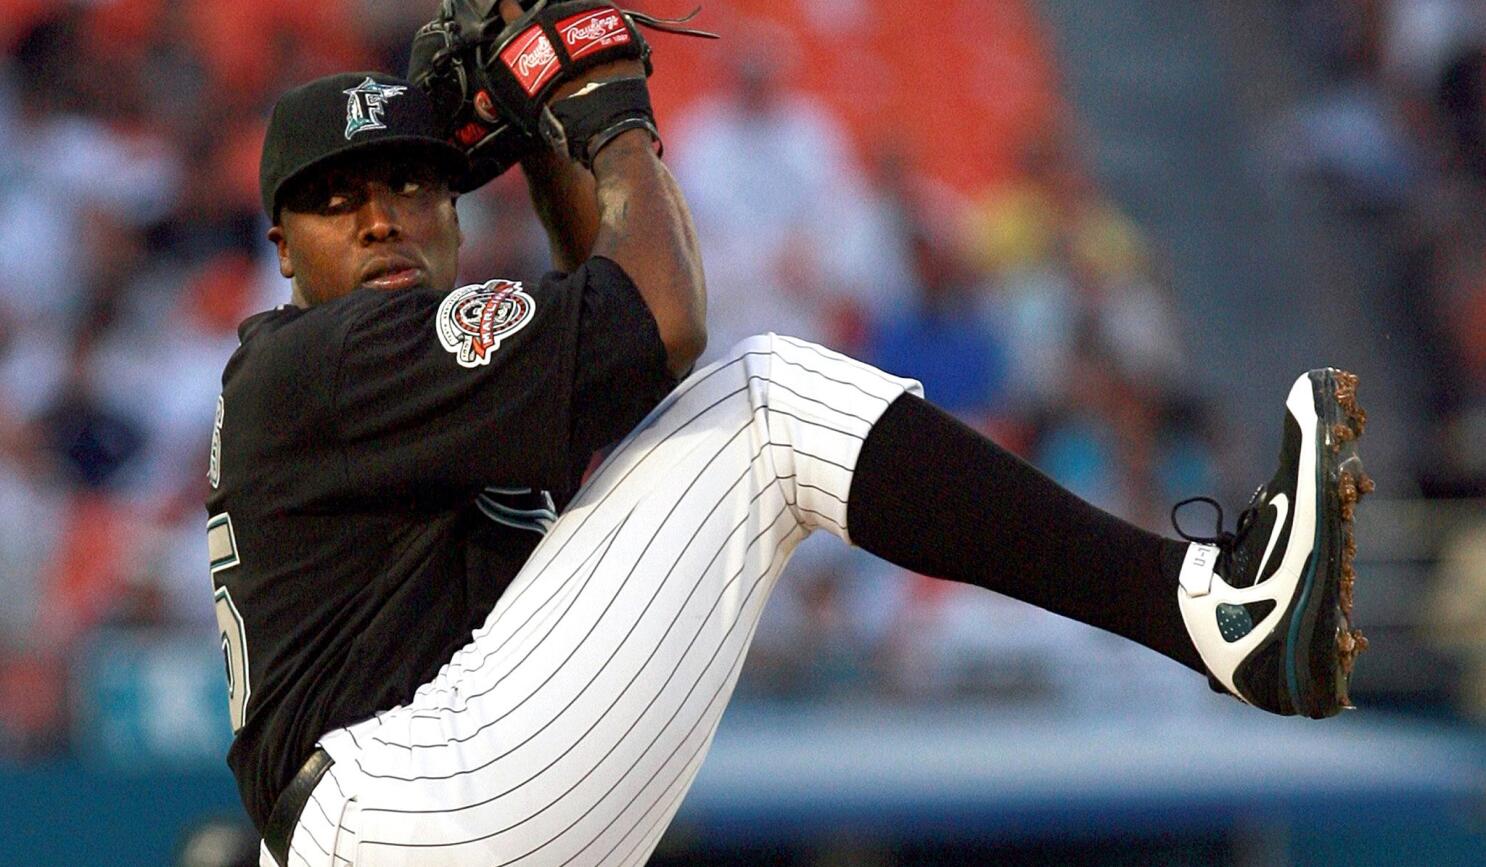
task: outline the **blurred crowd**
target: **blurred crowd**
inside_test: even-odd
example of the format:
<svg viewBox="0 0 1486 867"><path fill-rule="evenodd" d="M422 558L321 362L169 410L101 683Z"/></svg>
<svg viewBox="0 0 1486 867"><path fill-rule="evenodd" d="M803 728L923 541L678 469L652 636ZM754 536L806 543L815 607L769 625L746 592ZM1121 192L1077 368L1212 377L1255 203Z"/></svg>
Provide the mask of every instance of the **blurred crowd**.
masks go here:
<svg viewBox="0 0 1486 867"><path fill-rule="evenodd" d="M1309 0L1293 5L1291 25L1318 78L1308 97L1297 101L1283 131L1292 168L1311 184L1353 240L1360 267L1378 270L1375 279L1358 281L1378 296L1365 300L1390 327L1385 336L1395 343L1397 363L1409 369L1414 401L1402 403L1418 413L1421 435L1411 456L1415 489L1426 498L1486 498L1486 200L1486 6L1475 0ZM1419 610L1429 641L1461 662L1457 704L1474 718L1486 720L1486 518L1476 506L1465 521L1435 520L1417 528L1423 536L1437 538L1439 563Z"/></svg>
<svg viewBox="0 0 1486 867"><path fill-rule="evenodd" d="M104 628L215 633L201 510L218 379L243 317L287 301L257 201L257 162L267 110L281 90L321 73L356 68L405 69L407 38L435 4L280 0L230 4L208 0L0 1L0 211L0 755L66 752L79 649ZM1097 504L1149 528L1167 531L1169 503L1216 488L1225 457L1220 420L1186 375L1192 353L1159 247L1093 181L1065 108L1028 99L1005 124L1018 132L1009 155L983 176L924 165L923 149L866 113L837 108L856 99L841 82L801 81L777 61L780 38L808 45L815 19L796 8L767 39L741 40L717 75L700 77L660 103L669 160L698 224L709 281L711 353L750 333L771 330L808 337L923 382L930 397ZM1476 6L1464 0L1315 0L1295 24L1327 66L1328 80L1296 111L1297 161L1396 244L1394 296L1429 378L1439 435L1425 490L1457 493L1485 479L1486 370L1486 49L1481 29L1458 26ZM972 694L1078 702L1100 697L1063 687L1099 649L1109 693L1160 692L1182 674L1147 652L993 596L906 575L836 543L802 548L760 632L742 692L777 697L853 694L914 698ZM461 200L463 278L535 277L548 268L544 238L513 174ZM996 73L1030 92L1058 92L1050 45L1021 0L998 9L1023 23ZM1109 654L1128 654L1122 677L1108 677ZM708 14L772 4L711 2Z"/></svg>
<svg viewBox="0 0 1486 867"><path fill-rule="evenodd" d="M1308 0L1293 5L1291 25L1317 79L1282 129L1287 158L1297 175L1310 181L1364 246L1359 255L1380 269L1373 306L1391 327L1388 337L1401 345L1400 363L1418 367L1417 407L1427 415L1420 428L1431 433L1415 452L1415 473L1419 491L1427 496L1486 496L1486 331L1486 7L1475 0Z"/></svg>
<svg viewBox="0 0 1486 867"><path fill-rule="evenodd" d="M270 256L257 194L257 162L267 110L278 91L326 70L393 66L419 16L336 3L219 3L166 0L72 3L2 0L0 9L0 258L0 599L0 752L43 753L66 750L76 703L75 664L92 635L102 628L182 627L211 634L210 586L201 565L205 458L222 367L236 345L236 324L248 315L288 300Z"/></svg>

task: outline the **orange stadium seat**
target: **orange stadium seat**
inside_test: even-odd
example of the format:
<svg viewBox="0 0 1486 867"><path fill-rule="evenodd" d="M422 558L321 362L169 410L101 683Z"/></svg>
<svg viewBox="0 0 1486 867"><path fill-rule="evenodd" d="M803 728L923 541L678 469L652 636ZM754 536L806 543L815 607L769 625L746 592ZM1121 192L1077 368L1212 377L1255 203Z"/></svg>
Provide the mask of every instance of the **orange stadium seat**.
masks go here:
<svg viewBox="0 0 1486 867"><path fill-rule="evenodd" d="M187 5L187 20L217 81L223 84L224 93L247 91L253 93L275 86L277 74L288 74L291 79L298 80L343 69L362 68L370 61L353 20L353 4L347 0L319 0L310 3L299 0L268 0L224 6L217 0L194 0ZM280 63L274 59L295 60L294 64Z"/></svg>
<svg viewBox="0 0 1486 867"><path fill-rule="evenodd" d="M91 7L88 20L90 43L103 54L135 59L155 42L162 31L183 30L180 35L198 47L198 54L223 98L253 102L280 83L280 75L295 79L346 68L360 67L369 62L355 23L351 0L259 0L249 3L234 3L221 0L184 0L175 13L180 19L172 28L164 19L171 5L162 0L116 0Z"/></svg>
<svg viewBox="0 0 1486 867"><path fill-rule="evenodd" d="M1018 153L1047 132L1061 109L1058 76L1041 23L1026 0L965 0L940 6L930 15L922 5L855 0L815 7L775 0L711 0L696 25L723 33L724 45L655 35L657 73L651 88L662 117L678 117L694 102L728 79L728 64L750 48L764 51L783 68L790 86L821 97L846 123L863 158L887 146L909 153L914 167L963 194L973 195L1015 173ZM659 15L689 12L690 0L659 0L646 8Z"/></svg>
<svg viewBox="0 0 1486 867"><path fill-rule="evenodd" d="M654 34L658 70L651 87L662 117L681 118L687 107L728 81L730 64L748 53L763 52L783 70L790 87L820 97L845 123L865 163L887 149L908 155L913 169L971 197L1015 174L1018 153L1047 132L1060 109L1057 74L1040 21L1026 0L964 0L939 6L929 15L921 5L855 0L816 5L775 0L708 0L697 24L723 33L723 45ZM252 3L224 3L219 0L183 0L179 22L205 62L220 98L246 106L287 83L338 69L357 68L372 62L357 25L353 0L262 0ZM102 53L128 57L149 47L170 6L163 0L114 0L89 10L90 40ZM12 38L48 7L44 0L0 0L0 35ZM691 10L693 0L651 0L640 5L658 15L679 15Z"/></svg>

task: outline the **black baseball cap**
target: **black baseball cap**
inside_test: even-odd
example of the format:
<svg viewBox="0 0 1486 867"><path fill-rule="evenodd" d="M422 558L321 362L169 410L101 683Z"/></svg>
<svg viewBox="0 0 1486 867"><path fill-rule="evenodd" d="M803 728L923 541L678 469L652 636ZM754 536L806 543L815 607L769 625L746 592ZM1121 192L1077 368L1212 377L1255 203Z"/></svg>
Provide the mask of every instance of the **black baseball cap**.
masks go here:
<svg viewBox="0 0 1486 867"><path fill-rule="evenodd" d="M398 77L377 72L340 73L317 79L286 92L273 108L260 162L260 188L264 210L276 222L279 196L285 185L314 167L347 153L391 146L425 148L432 159L445 165L452 179L463 174L468 166L466 155L442 136L442 130L428 96L419 88Z"/></svg>

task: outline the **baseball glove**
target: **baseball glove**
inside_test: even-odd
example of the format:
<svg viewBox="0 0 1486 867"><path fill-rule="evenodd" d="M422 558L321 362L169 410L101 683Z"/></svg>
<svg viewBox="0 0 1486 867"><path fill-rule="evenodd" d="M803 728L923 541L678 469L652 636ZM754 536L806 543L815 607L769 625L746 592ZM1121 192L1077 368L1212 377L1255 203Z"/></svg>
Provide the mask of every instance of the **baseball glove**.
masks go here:
<svg viewBox="0 0 1486 867"><path fill-rule="evenodd" d="M590 84L577 93L549 107L549 98L558 87L600 64L626 59L642 61L647 77L651 72L650 49L636 25L679 34L716 38L716 34L680 27L698 13L679 19L660 19L638 12L621 9L604 0L519 0L524 14L508 24L500 17L496 0L443 0L438 15L414 34L407 78L430 95L450 141L468 154L471 167L468 174L455 182L460 193L480 187L544 144L588 165L601 146L628 128L645 128L659 141L644 79L637 78Z"/></svg>

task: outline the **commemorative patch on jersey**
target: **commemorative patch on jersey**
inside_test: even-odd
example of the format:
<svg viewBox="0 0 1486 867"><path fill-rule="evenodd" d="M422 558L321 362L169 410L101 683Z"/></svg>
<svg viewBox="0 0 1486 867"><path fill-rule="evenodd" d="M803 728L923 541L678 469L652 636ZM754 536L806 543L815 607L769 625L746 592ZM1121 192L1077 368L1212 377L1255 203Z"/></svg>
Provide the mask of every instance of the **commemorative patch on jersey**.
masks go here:
<svg viewBox="0 0 1486 867"><path fill-rule="evenodd" d="M445 298L438 309L436 327L440 342L447 351L455 354L460 365L469 368L488 364L492 355L504 339L524 328L535 315L535 302L518 281L494 280L456 289Z"/></svg>

